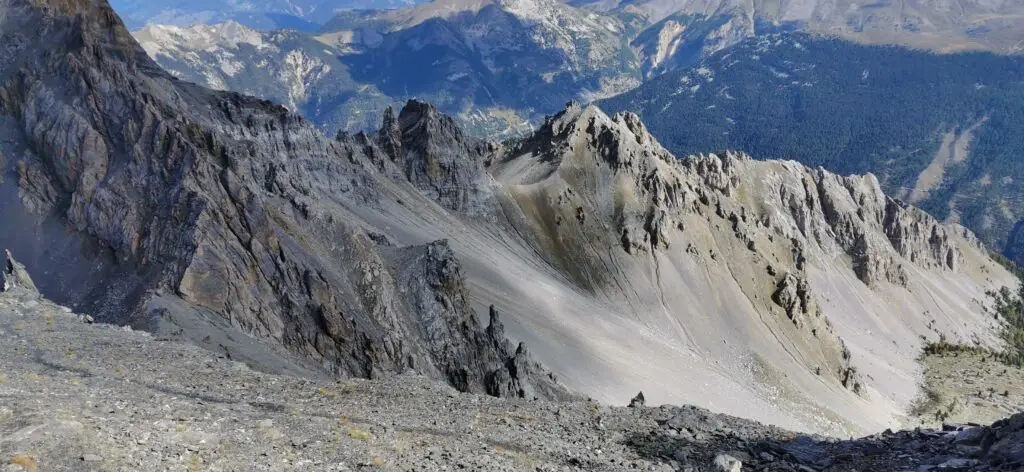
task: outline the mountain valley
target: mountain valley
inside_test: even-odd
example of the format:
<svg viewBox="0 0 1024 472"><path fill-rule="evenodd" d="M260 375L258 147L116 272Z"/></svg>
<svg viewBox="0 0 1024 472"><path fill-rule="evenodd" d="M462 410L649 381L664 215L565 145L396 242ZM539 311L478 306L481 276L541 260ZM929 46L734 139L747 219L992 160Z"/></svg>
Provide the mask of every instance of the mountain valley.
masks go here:
<svg viewBox="0 0 1024 472"><path fill-rule="evenodd" d="M722 96L744 97L766 121L772 93L732 84L729 74L751 81L766 69L799 75L801 48L851 47L797 35L763 36L711 54L697 69L679 68L598 105L583 103L638 84L645 68L620 33L635 26L613 14L582 16L571 5L520 0L467 4L439 15L434 3L385 12L345 12L314 36L296 31L258 31L236 23L183 27L153 26L131 33L105 0L0 0L0 248L0 338L0 457L14 470L316 470L465 468L491 470L742 470L877 470L892 466L1010 471L1024 463L1024 417L1008 414L1024 399L1015 393L957 411L999 421L989 427L949 424L947 430L879 431L935 424L946 399L973 395L937 381L937 372L970 371L981 383L993 369L987 358L921 358L927 346L951 344L988 352L1006 348L1005 320L993 314L992 292L1021 283L984 245L998 239L970 220L978 200L958 197L956 209L972 214L943 222L913 204L934 205L942 192L975 192L978 186L952 187L961 174L1014 168L973 165L993 131L1007 134L1017 109L1003 103L1017 83L997 73L961 101L1002 105L921 123L902 137L948 150L938 182L901 193L895 182L927 174L930 153L889 173L843 154L854 147L799 141L775 155L754 132L739 142L724 140L715 119L742 117ZM955 75L975 64L1008 64L995 56L922 56L886 48L909 67L942 57L942 70ZM699 103L675 114L676 123L701 122L690 138L652 110L678 99ZM655 84L682 83L681 73L694 83L664 103ZM515 109L504 128L482 103ZM755 60L743 49L778 40ZM327 104L367 82L376 89ZM988 184L1012 199L1013 181ZM759 157L721 149L750 145ZM991 387L1018 385L1007 374ZM517 136L498 143L479 135ZM625 72L609 82L606 67Z"/></svg>

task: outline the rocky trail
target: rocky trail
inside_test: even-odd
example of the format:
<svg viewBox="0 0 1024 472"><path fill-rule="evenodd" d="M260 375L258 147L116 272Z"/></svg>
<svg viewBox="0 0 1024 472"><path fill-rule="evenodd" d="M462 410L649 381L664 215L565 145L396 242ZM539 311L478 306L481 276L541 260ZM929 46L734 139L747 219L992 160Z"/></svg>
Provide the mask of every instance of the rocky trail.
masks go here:
<svg viewBox="0 0 1024 472"><path fill-rule="evenodd" d="M911 411L919 420L921 426L932 426L941 425L942 421L988 423L1017 413L1024 409L1024 369L1008 366L988 354L964 352L928 355L922 358L924 381L921 398Z"/></svg>
<svg viewBox="0 0 1024 472"><path fill-rule="evenodd" d="M627 470L919 471L940 470L1020 470L1024 465L1024 413L988 426L946 426L939 430L914 430L843 441L803 435L694 407L646 407L639 397L632 407L611 407L591 401L557 402L499 398L462 393L438 381L415 375L385 376L377 379L311 380L255 372L242 364L191 345L112 325L94 324L92 319L44 299L21 277L9 277L0 301L0 456L4 472L66 471L419 470L577 470L600 471Z"/></svg>

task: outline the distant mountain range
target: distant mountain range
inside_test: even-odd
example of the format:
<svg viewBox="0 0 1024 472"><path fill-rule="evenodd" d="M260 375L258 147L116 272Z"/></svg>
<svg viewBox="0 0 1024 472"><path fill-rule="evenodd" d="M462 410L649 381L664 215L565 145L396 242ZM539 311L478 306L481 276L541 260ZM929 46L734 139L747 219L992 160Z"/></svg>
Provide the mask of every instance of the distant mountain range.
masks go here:
<svg viewBox="0 0 1024 472"><path fill-rule="evenodd" d="M659 54L671 53L681 39L710 34L713 43L724 44L743 36L757 35L783 28L829 34L868 43L898 44L937 50L983 49L1009 53L1021 52L1024 48L1024 3L1013 0L881 0L870 2L851 0L805 0L794 2L780 2L776 0L571 0L566 3L588 12L603 11L612 15L642 18L651 31L641 47L659 46ZM116 0L111 4L133 29L149 24L168 24L187 26L197 23L211 24L231 20L259 29L290 28L312 31L330 20L334 14L343 11L408 7L423 0L260 0L243 2L227 0L169 2L165 0ZM436 0L425 10L441 16L483 6L488 2L480 0ZM544 9L527 6L539 12Z"/></svg>
<svg viewBox="0 0 1024 472"><path fill-rule="evenodd" d="M614 95L639 85L639 61L623 37L632 35L629 26L614 16L586 13L554 0L503 0L499 1L446 5L442 12L438 3L400 10L351 12L338 15L316 34L293 31L261 32L234 22L186 27L149 25L133 34L152 57L175 76L216 88L247 93L275 101L305 115L326 132L364 129L381 121L380 111L388 104L399 104L412 97L429 100L455 116L475 134L495 136L523 134L552 110L560 108L569 100L589 101Z"/></svg>
<svg viewBox="0 0 1024 472"><path fill-rule="evenodd" d="M623 92L665 72L691 66L750 37L793 31L824 33L864 43L895 44L944 51L976 48L1010 54L1024 50L1024 6L1013 2L950 1L852 3L847 1L786 3L730 0L655 0L636 2L563 2L556 0L442 0L416 5L399 3L332 3L308 0L300 2L226 4L192 3L165 8L157 4L126 1L113 5L135 25L167 23L172 26L148 26L136 32L138 39L161 65L180 77L214 87L254 94L283 104L306 115L323 129L356 129L379 121L379 105L420 97L459 117L471 132L496 136L521 133L569 100L590 101ZM259 48L246 41L258 36ZM392 11L366 9L400 6ZM247 31L236 23L261 32Z"/></svg>
<svg viewBox="0 0 1024 472"><path fill-rule="evenodd" d="M571 0L571 4L599 10L637 12L656 24L672 18L698 17L719 23L724 16L739 25L749 35L761 34L780 27L836 36L861 42L877 44L898 44L920 48L948 51L980 49L1019 54L1024 48L1024 3L1014 0L879 0L866 2L858 0L812 0L790 1L768 0L649 0L627 1L605 0Z"/></svg>
<svg viewBox="0 0 1024 472"><path fill-rule="evenodd" d="M470 134L500 138L522 135L568 101L606 100L602 106L639 112L671 150L685 152L731 147L751 151L754 155L790 158L839 172L876 172L887 190L919 204L937 216L966 225L976 231L989 246L1024 261L1020 248L1022 184L1016 157L1024 147L1014 124L1019 118L1021 62L1016 53L1024 42L1024 7L1012 2L904 2L901 10L886 1L869 4L810 2L785 4L701 0L566 4L556 0L442 0L391 10L338 11L315 32L288 30L258 31L235 22L187 27L150 25L133 33L148 53L175 76L214 88L244 92L274 101L306 116L326 133L372 129L381 119L381 109L414 98L426 99L457 118ZM911 45L936 50L985 49L1005 54L938 54L861 43Z"/></svg>
<svg viewBox="0 0 1024 472"><path fill-rule="evenodd" d="M159 24L185 26L196 24L212 24L227 21L236 21L251 27L265 30L281 28L315 31L338 11L349 9L378 9L393 8L413 4L416 0L264 0L250 1L222 0L191 0L177 1L155 0L111 0L111 5L121 16L130 28L140 28L148 24Z"/></svg>
<svg viewBox="0 0 1024 472"><path fill-rule="evenodd" d="M744 149L762 158L786 158L844 173L876 173L886 191L919 205L938 217L969 226L994 250L1008 249L1008 237L1016 222L1024 217L1024 147L1024 58L981 53L939 55L896 47L866 46L799 33L755 37L715 54L693 67L664 74L625 94L601 102L602 106L614 111L636 111L669 149L681 154L703 149Z"/></svg>

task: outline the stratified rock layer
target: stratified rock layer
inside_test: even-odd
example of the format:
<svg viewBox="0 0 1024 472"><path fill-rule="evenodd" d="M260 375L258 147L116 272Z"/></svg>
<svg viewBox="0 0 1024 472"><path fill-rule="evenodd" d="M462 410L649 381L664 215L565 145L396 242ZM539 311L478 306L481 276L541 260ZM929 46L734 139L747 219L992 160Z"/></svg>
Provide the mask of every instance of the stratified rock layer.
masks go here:
<svg viewBox="0 0 1024 472"><path fill-rule="evenodd" d="M40 287L77 305L93 308L99 319L175 331L194 339L208 337L214 326L197 320L203 312L228 321L230 328L278 346L299 368L358 377L413 370L447 381L463 390L504 394L568 395L542 370L506 372L526 355L488 337L467 301L461 265L444 241L393 250L355 221L345 206L371 204L380 199L371 154L350 142L331 142L300 118L273 104L228 93L216 93L174 79L155 66L129 35L105 2L8 2L0 6L4 52L0 59L0 109L8 118L2 123L14 140L6 150L5 184L23 203L5 202L6 217L30 222L20 235L6 235L41 274ZM456 158L480 144L463 137L451 121L424 104L412 103L398 116L399 141L388 149L410 183L448 209L461 210L475 204L471 185ZM84 278L80 271L54 272L60 265L99 267L103 277ZM261 356L225 343L219 349L258 365ZM43 227L66 223L72 237L44 233ZM176 299L188 309L170 310ZM467 143L461 148L448 145L452 139Z"/></svg>

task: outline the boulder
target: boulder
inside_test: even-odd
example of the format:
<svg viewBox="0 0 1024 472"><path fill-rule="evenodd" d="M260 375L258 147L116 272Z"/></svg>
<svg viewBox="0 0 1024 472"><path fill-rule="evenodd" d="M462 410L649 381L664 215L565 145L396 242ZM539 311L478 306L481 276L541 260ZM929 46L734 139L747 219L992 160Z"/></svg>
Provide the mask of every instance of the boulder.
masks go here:
<svg viewBox="0 0 1024 472"><path fill-rule="evenodd" d="M720 454L715 457L714 462L715 470L719 472L742 472L742 462L738 459L727 454Z"/></svg>
<svg viewBox="0 0 1024 472"><path fill-rule="evenodd" d="M628 406L631 408L641 407L645 406L645 398L643 393L641 390L636 396L632 398Z"/></svg>

